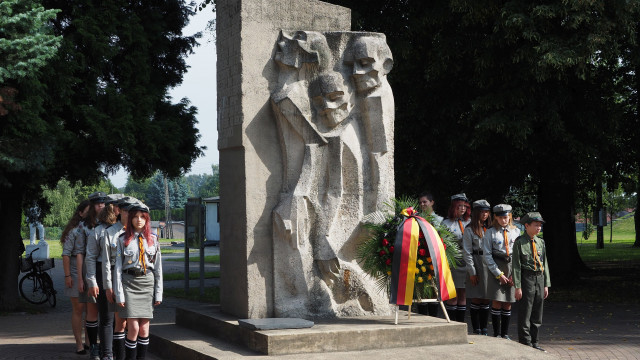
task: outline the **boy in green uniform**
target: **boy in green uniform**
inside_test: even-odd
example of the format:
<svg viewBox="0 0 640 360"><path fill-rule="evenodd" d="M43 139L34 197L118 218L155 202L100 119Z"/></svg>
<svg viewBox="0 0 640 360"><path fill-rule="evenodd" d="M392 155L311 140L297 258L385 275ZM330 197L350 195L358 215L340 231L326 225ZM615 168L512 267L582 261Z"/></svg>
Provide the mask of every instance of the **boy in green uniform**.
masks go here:
<svg viewBox="0 0 640 360"><path fill-rule="evenodd" d="M515 288L515 297L517 301L521 300L518 311L518 332L519 342L545 352L538 344L538 334L542 321L544 299L548 297L548 287L550 287L550 278L544 240L536 236L541 230L544 221L539 212L529 212L520 221L525 227L525 233L517 238L513 246L513 280Z"/></svg>

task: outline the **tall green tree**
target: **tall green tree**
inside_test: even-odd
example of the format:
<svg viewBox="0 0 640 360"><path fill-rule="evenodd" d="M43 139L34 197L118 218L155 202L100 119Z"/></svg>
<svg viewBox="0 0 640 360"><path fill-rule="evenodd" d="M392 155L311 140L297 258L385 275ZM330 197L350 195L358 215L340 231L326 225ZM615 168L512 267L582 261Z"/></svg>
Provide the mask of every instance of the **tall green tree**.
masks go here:
<svg viewBox="0 0 640 360"><path fill-rule="evenodd" d="M165 189L164 182L165 178L163 174L158 171L150 180L146 193L147 205L152 209L165 209ZM173 179L167 179L167 184L170 207L173 209L184 208L188 198L188 187L184 177L178 177Z"/></svg>
<svg viewBox="0 0 640 360"><path fill-rule="evenodd" d="M206 181L200 189L199 196L203 198L219 196L219 164L212 164L212 175L208 176Z"/></svg>
<svg viewBox="0 0 640 360"><path fill-rule="evenodd" d="M20 112L10 112L0 123L3 156L0 160L0 228L5 251L0 254L0 310L14 310L18 304L17 277L18 242L22 208L41 197L42 185L54 186L62 178L87 184L97 183L106 174L122 166L137 179L145 178L160 170L174 178L188 171L194 159L203 153L197 145L196 111L185 98L175 104L167 94L168 89L179 84L187 68L184 59L197 43L196 38L184 36L182 31L192 12L182 0L130 1L120 0L99 2L93 1L43 0L44 9L61 9L52 24L54 35L62 36L61 48L37 76L24 78L15 99L21 106Z"/></svg>
<svg viewBox="0 0 640 360"><path fill-rule="evenodd" d="M389 77L396 101L396 155L396 185L398 193L417 193L424 187L438 194L439 204L448 204L448 195L463 190L474 198L486 198L493 203L502 203L512 186L519 186L529 178L537 190L537 205L547 221L544 228L553 278L557 280L570 280L575 272L584 268L575 243L574 203L577 183L584 177L593 177L614 167L619 134L622 109L618 101L619 91L621 46L632 33L634 14L629 5L637 1L497 1L493 0L415 1L408 0L359 2L355 0L331 1L352 8L355 28L384 32L394 55L394 68Z"/></svg>

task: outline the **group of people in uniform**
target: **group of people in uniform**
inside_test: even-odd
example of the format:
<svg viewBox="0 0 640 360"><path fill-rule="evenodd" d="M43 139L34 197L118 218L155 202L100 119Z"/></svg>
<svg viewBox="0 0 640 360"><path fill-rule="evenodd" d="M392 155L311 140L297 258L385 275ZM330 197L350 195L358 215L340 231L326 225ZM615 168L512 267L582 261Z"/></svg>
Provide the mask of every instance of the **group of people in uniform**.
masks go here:
<svg viewBox="0 0 640 360"><path fill-rule="evenodd" d="M62 254L65 280L65 295L70 297L72 305L72 328L76 343L76 353L80 355L88 353L91 360L129 360L145 358L149 342L149 322L153 315L153 306L158 305L162 302L163 289L161 256L159 244L156 234L152 233L148 206L137 199L119 194L106 195L102 192L94 192L85 200L80 203L62 233L61 240L63 250ZM87 345L83 345L82 332L83 313L85 313L85 332Z"/></svg>
<svg viewBox="0 0 640 360"><path fill-rule="evenodd" d="M510 339L508 332L511 316L511 306L515 301L519 301L518 316L518 338L519 342L545 352L539 345L538 332L542 322L543 304L548 295L550 279L544 240L537 236L541 231L544 221L539 212L529 212L518 221L525 227L523 233L515 226L511 206L507 204L500 204L493 207L485 200L474 201L472 205L464 193L453 195L446 218L439 217L433 210L434 201L431 193L422 193L419 198L421 212L435 223L442 223L457 237L462 256L456 268L451 270L456 290L457 297L446 301L445 308L450 318L460 322L466 322L465 317L468 297L472 329L474 333L480 335L489 335L488 322L490 312L493 329L493 336Z"/></svg>

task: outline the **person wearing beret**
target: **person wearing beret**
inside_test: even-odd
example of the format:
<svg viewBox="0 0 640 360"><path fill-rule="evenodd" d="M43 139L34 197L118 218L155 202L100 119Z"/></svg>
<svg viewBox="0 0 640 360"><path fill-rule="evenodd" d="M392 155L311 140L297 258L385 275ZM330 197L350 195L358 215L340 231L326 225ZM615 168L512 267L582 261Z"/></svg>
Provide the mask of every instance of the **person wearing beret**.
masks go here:
<svg viewBox="0 0 640 360"><path fill-rule="evenodd" d="M87 272L87 265L84 257L87 249L82 256L82 266L85 282L83 291L80 295L79 301L86 304L86 312L85 325L90 344L90 360L100 360L100 349L98 345L98 310L97 297L89 294L86 280ZM100 214L105 207L105 202L108 196L103 192L98 191L93 193L88 196L90 203L89 212L84 222L85 237L88 241L94 238L96 228L100 223L98 218Z"/></svg>
<svg viewBox="0 0 640 360"><path fill-rule="evenodd" d="M500 204L493 207L494 216L492 226L485 234L483 238L483 260L490 273L487 286L487 295L492 301L491 313L494 333L495 337L502 337L510 340L508 329L511 317L511 306L515 299L515 291L513 287L512 270L512 262L513 244L520 233L519 229L513 224L512 207L507 204Z"/></svg>
<svg viewBox="0 0 640 360"><path fill-rule="evenodd" d="M113 306L110 308L105 293L102 276L102 263L104 263L105 254L103 251L106 232L106 229L118 221L119 209L115 204L124 197L122 194L111 194L106 196L104 204L105 206L98 216L98 224L94 229L93 236L87 239L86 264L87 272L86 279L89 295L97 298L99 321L100 359L111 360L113 357L112 351L113 337L113 323L114 319Z"/></svg>
<svg viewBox="0 0 640 360"><path fill-rule="evenodd" d="M469 201L464 193L460 193L452 196L450 205L446 219L441 223L448 228L457 238L459 248L462 249L462 239L467 225L469 224L471 211ZM457 297L446 301L445 307L451 318L461 322L465 322L466 304L465 284L466 278L466 265L463 258L459 258L457 267L451 270Z"/></svg>
<svg viewBox="0 0 640 360"><path fill-rule="evenodd" d="M156 235L151 233L149 209L146 205L139 203L129 208L128 221L125 231L118 238L116 257L114 290L120 317L126 319L127 325L127 332L125 340L125 360L144 359L146 355L149 342L149 329L150 321L153 317L153 307L162 303L163 289L161 254L158 240Z"/></svg>
<svg viewBox="0 0 640 360"><path fill-rule="evenodd" d="M72 330L76 344L76 354L81 355L87 354L82 342L82 332L83 314L85 311L85 304L79 301L80 292L84 291L84 282L82 276L82 263L80 255L85 253L86 243L83 221L89 210L90 204L89 200L83 200L77 207L73 215L63 230L61 236L60 240L62 247L62 256L65 286L64 294L70 298L72 306L72 315L71 320Z"/></svg>
<svg viewBox="0 0 640 360"><path fill-rule="evenodd" d="M516 239L513 248L513 278L516 300L520 301L518 315L518 334L519 342L545 352L539 345L538 333L542 322L544 299L547 298L550 285L550 277L544 240L536 236L540 233L544 221L539 212L528 212L520 221L525 227L525 233Z"/></svg>
<svg viewBox="0 0 640 360"><path fill-rule="evenodd" d="M114 283L115 279L114 274L116 254L117 250L117 241L120 235L124 233L128 218L129 209L140 202L137 198L126 196L115 203L119 209L120 221L107 228L102 250L105 255L102 265L102 272L103 286L105 290L105 296L109 304L109 310L114 313L113 341L112 348L113 357L117 360L121 360L125 359L125 336L126 320L120 317L115 304Z"/></svg>
<svg viewBox="0 0 640 360"><path fill-rule="evenodd" d="M490 204L485 200L478 200L473 202L472 208L471 221L467 226L463 238L463 246L462 250L464 259L466 264L467 277L466 282L466 294L467 298L472 300L469 306L473 333L481 335L488 335L487 325L490 305L490 301L487 295L487 286L489 279L489 272L482 259L483 251L483 244L482 242L484 235L491 224Z"/></svg>

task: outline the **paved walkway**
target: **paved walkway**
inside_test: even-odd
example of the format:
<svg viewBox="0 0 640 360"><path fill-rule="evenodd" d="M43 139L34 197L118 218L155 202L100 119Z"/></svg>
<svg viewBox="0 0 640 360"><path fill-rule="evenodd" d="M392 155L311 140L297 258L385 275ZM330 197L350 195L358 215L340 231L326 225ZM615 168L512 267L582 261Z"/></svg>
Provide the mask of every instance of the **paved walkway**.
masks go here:
<svg viewBox="0 0 640 360"><path fill-rule="evenodd" d="M540 343L554 357L567 359L640 359L640 306L607 304L546 302L545 306L544 325L541 332ZM37 314L13 314L0 316L0 359L79 359L86 358L74 354L75 347L69 323L71 308L69 299L63 294L63 277L61 261L57 261L55 268L50 271L58 291L58 304L54 309L45 304L37 307L45 313ZM464 348L467 356L456 356L456 358L469 358L476 354L486 359L488 353L493 358L520 358L519 354L499 354L491 352L491 342L484 341L473 334L468 336L469 341L475 343L474 347ZM188 306L189 301L167 298L156 310L152 323L173 323L176 306ZM417 351L421 353L425 348L418 349L390 349L372 353L376 355L388 354L399 358L415 357ZM166 261L163 265L166 272L182 272L184 263ZM517 304L514 308L510 332L513 338L517 338L515 322L517 311ZM312 358L340 358L348 355L343 353L332 355L327 353L313 355ZM182 281L165 282L165 288L185 286ZM149 355L148 360L161 359L156 355ZM353 360L363 354L348 354ZM198 281L191 281L191 287L197 287ZM192 270L197 270L196 264L192 264ZM218 250L214 248L206 253ZM208 280L209 285L214 281Z"/></svg>

